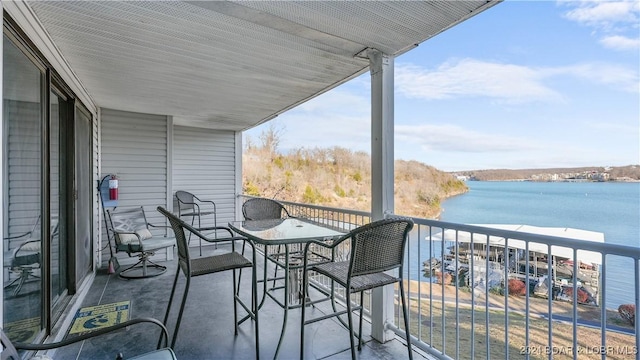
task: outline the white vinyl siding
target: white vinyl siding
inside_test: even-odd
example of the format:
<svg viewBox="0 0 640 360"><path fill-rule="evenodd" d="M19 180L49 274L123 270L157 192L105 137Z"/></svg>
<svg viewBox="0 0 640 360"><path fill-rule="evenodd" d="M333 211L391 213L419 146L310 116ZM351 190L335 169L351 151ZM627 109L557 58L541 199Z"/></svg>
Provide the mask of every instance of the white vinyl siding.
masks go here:
<svg viewBox="0 0 640 360"><path fill-rule="evenodd" d="M202 200L211 200L215 202L218 213L217 220L219 226L226 226L228 222L235 219L235 160L236 141L235 132L178 126L174 126L173 152L172 193L181 190L190 192Z"/></svg>
<svg viewBox="0 0 640 360"><path fill-rule="evenodd" d="M147 217L147 221L153 224L164 225L167 221L156 209L158 205L166 207L167 189L167 116L135 113L108 109L101 109L101 178L107 174L116 174L119 180L119 190L118 207L128 207L143 206ZM163 236L167 230L152 229L153 236ZM103 262L109 258L109 248L103 249ZM104 248L107 237L103 234Z"/></svg>

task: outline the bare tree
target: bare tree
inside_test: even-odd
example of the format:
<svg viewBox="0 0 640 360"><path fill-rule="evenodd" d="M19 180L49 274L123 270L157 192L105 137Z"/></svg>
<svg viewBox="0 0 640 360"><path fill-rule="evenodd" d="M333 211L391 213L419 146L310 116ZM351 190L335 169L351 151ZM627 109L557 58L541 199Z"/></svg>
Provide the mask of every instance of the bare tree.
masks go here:
<svg viewBox="0 0 640 360"><path fill-rule="evenodd" d="M268 128L261 133L260 138L262 144L262 148L273 158L277 153L278 147L280 144L284 130L284 126L271 122Z"/></svg>

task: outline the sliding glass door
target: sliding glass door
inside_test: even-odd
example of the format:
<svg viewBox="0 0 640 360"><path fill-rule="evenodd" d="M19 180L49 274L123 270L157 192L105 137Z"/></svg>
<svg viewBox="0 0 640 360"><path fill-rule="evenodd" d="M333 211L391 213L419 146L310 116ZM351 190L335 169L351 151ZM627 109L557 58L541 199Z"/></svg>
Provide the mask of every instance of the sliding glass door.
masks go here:
<svg viewBox="0 0 640 360"><path fill-rule="evenodd" d="M92 118L90 112L74 99L73 94L19 31L5 21L3 36L3 102L2 125L3 187L2 192L3 210L3 246L4 258L3 281L4 321L1 325L12 341L32 342L42 330L50 331L65 311L78 285L93 269L92 209L93 180L92 175Z"/></svg>
<svg viewBox="0 0 640 360"><path fill-rule="evenodd" d="M93 235L91 223L93 217L92 212L92 197L93 183L89 180L91 179L92 151L92 123L90 113L83 106L77 105L75 113L75 185L74 189L75 207L74 216L76 247L76 283L80 282L82 278L92 271L93 240Z"/></svg>

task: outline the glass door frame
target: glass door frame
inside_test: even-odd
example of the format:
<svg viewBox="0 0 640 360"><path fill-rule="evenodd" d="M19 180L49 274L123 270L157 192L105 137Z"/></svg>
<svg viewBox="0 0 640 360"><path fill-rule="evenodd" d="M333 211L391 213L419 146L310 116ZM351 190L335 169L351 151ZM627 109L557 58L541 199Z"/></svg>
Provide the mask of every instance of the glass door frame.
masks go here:
<svg viewBox="0 0 640 360"><path fill-rule="evenodd" d="M93 247L93 191L90 200L90 214L77 214L76 209L76 179L82 179L82 174L78 177L75 160L75 133L76 111L81 111L86 108L79 100L25 34L7 14L3 12L3 35L23 52L41 72L41 118L42 124L40 140L41 144L41 197L40 201L42 250L41 317L41 329L45 329L45 334L50 334L55 324L68 306L77 289L80 280L76 280L76 235L75 222L76 216L89 216L91 243ZM50 172L51 100L52 92L65 99L64 109L60 109L60 136L60 157L59 182L60 200L59 209L63 209L59 216L59 237L65 239L64 244L66 261L64 273L66 290L62 291L59 298L53 304L51 273L52 257L51 250L51 176ZM89 167L90 176L85 180L89 182L89 188L93 188L92 162ZM87 110L85 115L89 116L91 127L93 127L93 114ZM91 268L95 269L92 249L89 261ZM93 151L92 130L88 140ZM82 276L89 275L86 271Z"/></svg>

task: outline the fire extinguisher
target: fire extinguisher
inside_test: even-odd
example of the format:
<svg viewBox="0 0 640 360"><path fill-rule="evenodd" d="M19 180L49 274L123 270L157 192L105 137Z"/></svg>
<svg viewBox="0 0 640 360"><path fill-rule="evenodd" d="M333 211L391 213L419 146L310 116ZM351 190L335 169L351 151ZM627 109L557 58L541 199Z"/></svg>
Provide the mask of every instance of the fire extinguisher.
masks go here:
<svg viewBox="0 0 640 360"><path fill-rule="evenodd" d="M109 180L109 199L112 200L118 200L118 180L116 176L117 175L111 175L111 177Z"/></svg>

